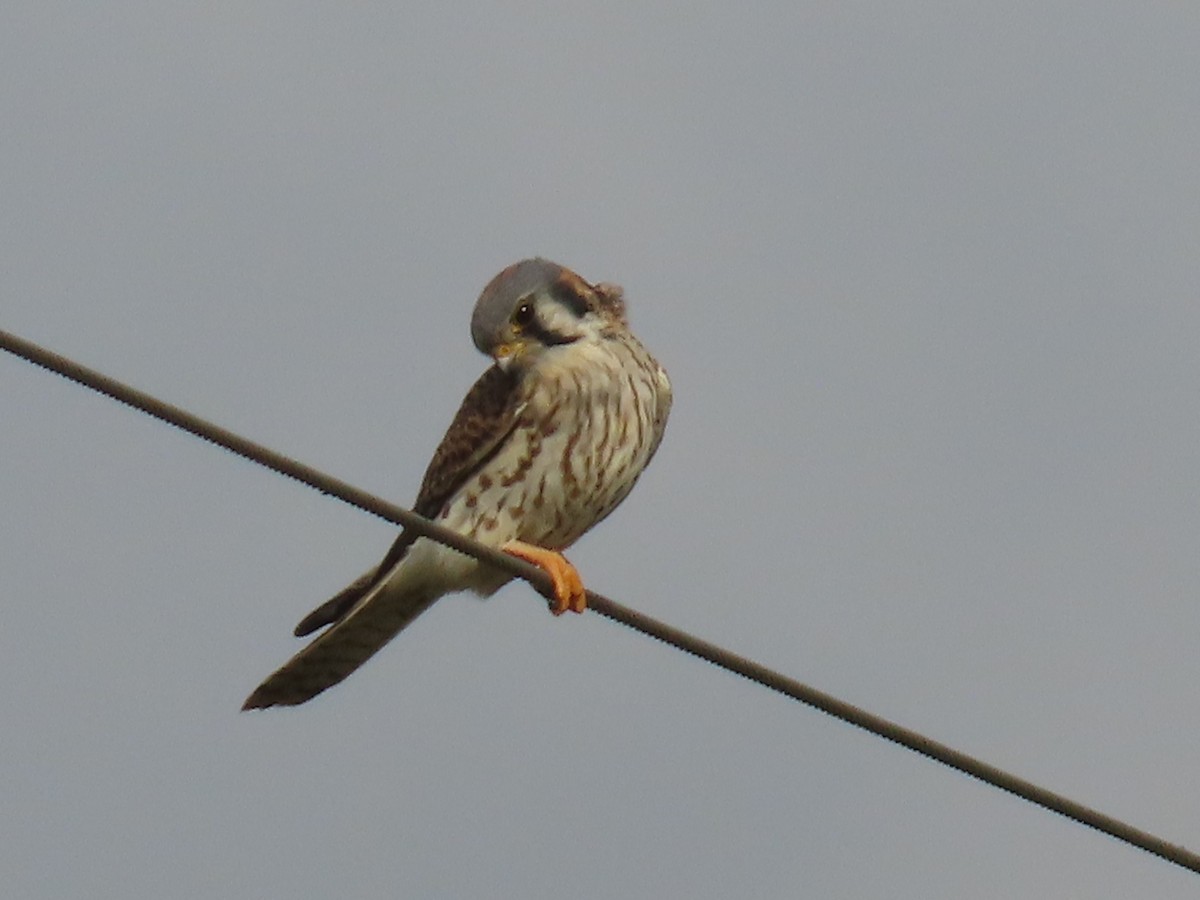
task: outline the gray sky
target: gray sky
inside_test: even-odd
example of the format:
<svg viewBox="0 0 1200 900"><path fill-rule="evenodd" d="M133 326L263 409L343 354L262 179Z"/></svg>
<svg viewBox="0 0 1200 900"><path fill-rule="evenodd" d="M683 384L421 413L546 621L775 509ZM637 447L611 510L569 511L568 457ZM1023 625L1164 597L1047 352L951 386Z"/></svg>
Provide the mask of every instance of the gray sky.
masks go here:
<svg viewBox="0 0 1200 900"><path fill-rule="evenodd" d="M1200 9L1192 4L779 4L736 13L732 4L424 5L25 3L8 3L0 30L0 325L369 489L407 503L461 396L486 364L469 343L468 314L480 289L504 264L537 253L627 288L635 329L672 373L677 403L660 455L626 505L571 553L593 588L1174 841L1200 849L1200 653L1200 352ZM592 616L554 620L528 586L514 584L488 602L449 597L345 684L301 709L239 715L243 696L298 647L291 626L383 553L395 529L10 358L0 358L0 598L0 873L9 896L27 898L427 897L1195 897L1200 880Z"/></svg>

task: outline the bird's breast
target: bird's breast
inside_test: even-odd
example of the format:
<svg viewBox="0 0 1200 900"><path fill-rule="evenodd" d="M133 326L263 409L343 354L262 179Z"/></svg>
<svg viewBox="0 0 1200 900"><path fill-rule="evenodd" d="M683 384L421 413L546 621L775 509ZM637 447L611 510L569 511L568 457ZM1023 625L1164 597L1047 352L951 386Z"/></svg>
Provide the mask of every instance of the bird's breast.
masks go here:
<svg viewBox="0 0 1200 900"><path fill-rule="evenodd" d="M661 368L639 344L614 341L577 348L572 346L530 373L526 406L516 427L491 459L475 473L445 510L446 523L494 546L516 539L552 549L564 549L612 511L629 493L661 437L665 417L662 391L670 392Z"/></svg>

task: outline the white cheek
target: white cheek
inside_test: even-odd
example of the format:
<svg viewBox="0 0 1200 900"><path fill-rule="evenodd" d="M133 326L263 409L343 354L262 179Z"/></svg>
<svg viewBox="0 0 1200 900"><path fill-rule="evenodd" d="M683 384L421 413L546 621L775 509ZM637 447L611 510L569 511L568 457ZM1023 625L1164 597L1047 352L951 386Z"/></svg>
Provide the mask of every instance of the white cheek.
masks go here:
<svg viewBox="0 0 1200 900"><path fill-rule="evenodd" d="M581 338L586 336L590 330L587 326L587 320L578 318L568 310L557 304L549 304L539 309L539 320L543 328L553 334L568 338Z"/></svg>

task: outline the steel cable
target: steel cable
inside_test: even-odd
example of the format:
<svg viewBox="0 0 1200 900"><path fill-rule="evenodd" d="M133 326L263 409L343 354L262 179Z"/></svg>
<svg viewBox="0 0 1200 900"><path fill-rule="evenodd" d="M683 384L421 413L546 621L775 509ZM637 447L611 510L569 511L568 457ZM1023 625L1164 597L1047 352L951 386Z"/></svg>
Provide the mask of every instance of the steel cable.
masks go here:
<svg viewBox="0 0 1200 900"><path fill-rule="evenodd" d="M1194 872L1200 873L1200 855L1033 783L860 708L589 590L588 605L591 610L711 663L998 788ZM259 464L363 510L523 578L545 596L553 590L548 576L539 568L438 525L410 511L252 441L197 416L1 329L0 348Z"/></svg>

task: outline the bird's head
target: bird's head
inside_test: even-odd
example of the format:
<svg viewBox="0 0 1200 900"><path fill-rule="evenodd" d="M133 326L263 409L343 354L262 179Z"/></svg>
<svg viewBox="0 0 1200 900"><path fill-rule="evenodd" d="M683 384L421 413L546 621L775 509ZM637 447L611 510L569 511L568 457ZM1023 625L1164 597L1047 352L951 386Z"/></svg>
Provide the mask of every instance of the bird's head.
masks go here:
<svg viewBox="0 0 1200 900"><path fill-rule="evenodd" d="M474 309L471 326L473 340L479 350L493 357L502 369L525 368L534 364L545 355L577 343L603 340L625 326L624 304L620 288L604 284L592 285L567 268L541 258L522 260L501 271L484 289Z"/></svg>

